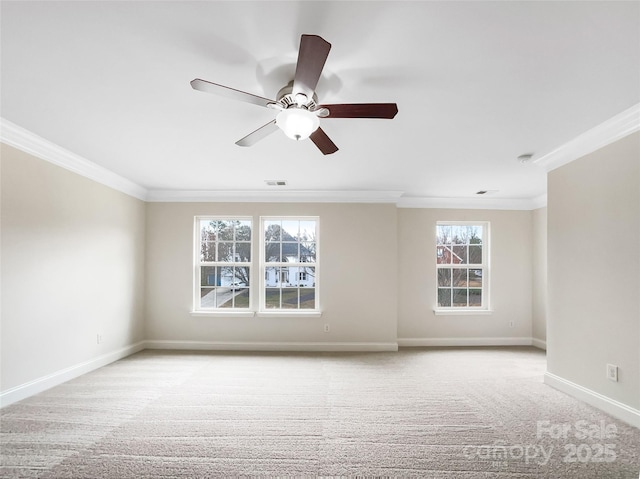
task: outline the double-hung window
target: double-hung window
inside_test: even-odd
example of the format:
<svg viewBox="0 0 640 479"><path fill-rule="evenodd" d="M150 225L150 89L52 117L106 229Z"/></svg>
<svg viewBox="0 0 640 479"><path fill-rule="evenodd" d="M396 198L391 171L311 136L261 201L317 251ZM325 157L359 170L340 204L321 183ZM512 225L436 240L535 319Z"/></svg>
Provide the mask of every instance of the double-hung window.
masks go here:
<svg viewBox="0 0 640 479"><path fill-rule="evenodd" d="M195 289L194 305L196 311L208 311L221 309L248 310L250 306L251 276L252 222L252 218L206 217L196 217L196 251L195 284L200 286Z"/></svg>
<svg viewBox="0 0 640 479"><path fill-rule="evenodd" d="M262 281L260 304L260 311L290 310L318 311L318 305L318 221L318 217L263 217L261 221L262 249L261 265Z"/></svg>
<svg viewBox="0 0 640 479"><path fill-rule="evenodd" d="M489 228L489 222L438 222L436 226L437 306L438 310L488 310L489 304L488 292Z"/></svg>

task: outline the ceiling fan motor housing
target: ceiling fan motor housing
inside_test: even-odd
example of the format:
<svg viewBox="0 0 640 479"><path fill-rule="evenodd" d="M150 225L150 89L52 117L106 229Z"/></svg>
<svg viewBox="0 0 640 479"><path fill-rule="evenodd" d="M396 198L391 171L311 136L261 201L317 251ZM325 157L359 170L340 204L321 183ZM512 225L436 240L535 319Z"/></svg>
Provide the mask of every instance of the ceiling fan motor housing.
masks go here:
<svg viewBox="0 0 640 479"><path fill-rule="evenodd" d="M318 105L318 99L315 91L311 99L304 95L305 101L301 105L293 93L293 81L290 81L287 85L280 89L278 93L276 102L280 104L285 109L292 107L302 107L312 111L316 109Z"/></svg>

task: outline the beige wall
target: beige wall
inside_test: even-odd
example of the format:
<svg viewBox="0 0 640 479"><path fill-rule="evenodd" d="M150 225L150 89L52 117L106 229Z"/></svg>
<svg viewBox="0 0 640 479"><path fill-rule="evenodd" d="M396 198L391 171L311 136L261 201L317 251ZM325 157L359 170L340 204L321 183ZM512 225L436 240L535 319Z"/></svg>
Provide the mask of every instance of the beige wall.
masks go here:
<svg viewBox="0 0 640 479"><path fill-rule="evenodd" d="M1 152L1 332L1 391L6 390L96 358L144 339L143 298L145 203L3 144ZM103 334L102 344L97 343L97 333Z"/></svg>
<svg viewBox="0 0 640 479"><path fill-rule="evenodd" d="M532 271L533 277L532 300L532 336L536 342L536 346L543 347L546 345L547 301L547 207L537 209L532 212L533 246L532 244Z"/></svg>
<svg viewBox="0 0 640 479"><path fill-rule="evenodd" d="M636 133L551 172L548 178L548 323L547 346L549 372L571 382L636 409L640 408L640 133ZM605 379L606 363L619 365L619 383Z"/></svg>
<svg viewBox="0 0 640 479"><path fill-rule="evenodd" d="M443 344L444 339L464 339L469 344L486 344L485 338L502 340L515 338L530 339L532 330L532 213L527 211L469 210L438 209L398 209L399 283L398 336L403 344ZM492 313L488 315L435 315L433 311L436 304L435 230L437 221L490 221L490 292Z"/></svg>
<svg viewBox="0 0 640 479"><path fill-rule="evenodd" d="M389 204L231 203L149 203L147 207L146 303L146 332L148 340L243 343L254 342L287 343L312 342L337 343L396 343L397 313L397 281L396 206ZM254 217L254 232L259 232L259 216L290 215L320 216L320 272L319 289L322 318L260 317L251 318L225 317L192 317L193 253L193 224L195 215L229 215L250 216ZM258 255L258 235L254 239L254 258ZM330 333L323 332L323 324L330 324Z"/></svg>

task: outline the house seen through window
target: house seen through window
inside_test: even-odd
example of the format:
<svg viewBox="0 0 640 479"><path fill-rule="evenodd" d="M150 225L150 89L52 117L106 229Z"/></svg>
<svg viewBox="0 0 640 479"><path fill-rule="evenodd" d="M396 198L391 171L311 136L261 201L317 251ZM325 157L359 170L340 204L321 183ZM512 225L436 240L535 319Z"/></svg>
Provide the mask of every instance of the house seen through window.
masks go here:
<svg viewBox="0 0 640 479"><path fill-rule="evenodd" d="M439 309L488 309L488 240L489 224L485 222L476 222L472 223L464 222L438 222L436 226L437 302Z"/></svg>
<svg viewBox="0 0 640 479"><path fill-rule="evenodd" d="M317 258L318 242L317 232L318 226L318 218L262 218L263 256L262 267L264 271L261 299L261 310L318 310L317 292L318 270Z"/></svg>

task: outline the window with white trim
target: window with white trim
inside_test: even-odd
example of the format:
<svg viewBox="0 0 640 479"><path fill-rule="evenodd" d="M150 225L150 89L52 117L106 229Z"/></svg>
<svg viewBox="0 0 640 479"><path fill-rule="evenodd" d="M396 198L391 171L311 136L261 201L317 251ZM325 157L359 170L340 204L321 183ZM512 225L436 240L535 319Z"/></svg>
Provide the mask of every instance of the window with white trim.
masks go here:
<svg viewBox="0 0 640 479"><path fill-rule="evenodd" d="M318 311L318 217L262 217L261 222L262 247L261 270L262 284L260 298L260 311L283 310Z"/></svg>
<svg viewBox="0 0 640 479"><path fill-rule="evenodd" d="M194 311L237 310L248 310L250 306L250 296L252 233L252 218L206 217L196 217L196 251L195 272Z"/></svg>
<svg viewBox="0 0 640 479"><path fill-rule="evenodd" d="M488 310L489 305L488 290L489 222L438 222L436 226L437 304L437 310Z"/></svg>

